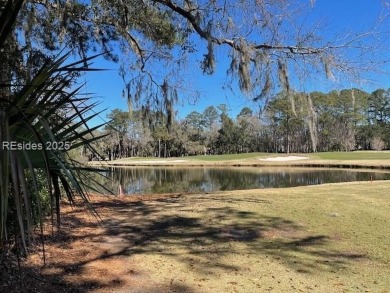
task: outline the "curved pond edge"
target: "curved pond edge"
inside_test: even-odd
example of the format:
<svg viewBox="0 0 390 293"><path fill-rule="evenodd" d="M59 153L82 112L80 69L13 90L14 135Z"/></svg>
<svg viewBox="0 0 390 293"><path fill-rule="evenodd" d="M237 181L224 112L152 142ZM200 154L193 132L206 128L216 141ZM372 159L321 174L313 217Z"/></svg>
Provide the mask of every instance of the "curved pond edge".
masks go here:
<svg viewBox="0 0 390 293"><path fill-rule="evenodd" d="M168 160L166 161L157 163L144 161L123 162L119 161L100 161L88 162L87 164L91 166L102 167L214 167L287 167L294 167L317 168L331 168L354 169L375 169L390 170L390 161L379 161L369 160L355 161L351 162L346 160L342 161L316 160L317 161L272 162L264 162L260 163L257 161L216 161L209 162L199 161L192 161L190 160L182 162L173 162Z"/></svg>

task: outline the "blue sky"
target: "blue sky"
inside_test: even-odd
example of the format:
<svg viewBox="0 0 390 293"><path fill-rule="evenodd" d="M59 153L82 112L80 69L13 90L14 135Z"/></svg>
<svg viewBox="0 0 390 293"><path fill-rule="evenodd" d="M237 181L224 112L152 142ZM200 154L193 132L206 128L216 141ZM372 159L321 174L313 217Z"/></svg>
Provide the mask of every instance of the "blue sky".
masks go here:
<svg viewBox="0 0 390 293"><path fill-rule="evenodd" d="M320 20L326 28L323 35L331 40L335 36L349 31L356 32L370 28L376 21L380 14L390 13L390 9L386 1L376 0L317 0L314 7L306 17L305 23L309 24L314 21ZM234 93L229 90L224 90L223 86L226 80L225 74L228 62L222 56L217 54L217 67L214 75L204 75L195 63L190 73L192 77L193 88L198 90L203 94L197 102L192 101L188 102L183 94L179 103L176 107L179 118L184 118L190 111L201 111L209 105L227 104L230 110L230 115L234 117L245 105L257 111L259 106L243 94L233 85ZM128 107L126 99L121 96L124 84L118 73L119 65L105 60L101 57L95 61L93 67L107 69L106 71L90 72L81 77L80 82L86 82L86 87L81 91L87 93L93 93L95 97L101 104L95 110L107 109L109 109L92 122L94 124L103 122L106 118L106 114L116 107L127 111ZM370 92L379 87L390 88L389 76L375 74L370 76L374 82L369 84L354 85ZM335 84L329 81L320 80L304 85L306 90L328 91L332 89L340 88L340 84ZM200 59L204 51L192 57L193 60ZM378 36L383 38L384 46L387 41L390 49L390 43L382 36ZM300 0L304 3L310 0ZM349 87L347 82L344 87ZM382 54L387 54L385 50Z"/></svg>

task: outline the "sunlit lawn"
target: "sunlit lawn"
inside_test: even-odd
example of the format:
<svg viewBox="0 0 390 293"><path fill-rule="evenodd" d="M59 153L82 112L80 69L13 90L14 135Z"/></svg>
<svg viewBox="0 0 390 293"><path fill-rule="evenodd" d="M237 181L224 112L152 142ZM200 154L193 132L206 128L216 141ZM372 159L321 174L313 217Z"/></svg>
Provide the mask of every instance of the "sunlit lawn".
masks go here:
<svg viewBox="0 0 390 293"><path fill-rule="evenodd" d="M333 160L390 160L390 151L355 151L353 152L326 152L318 153L314 155L311 156L313 157L317 157L320 159Z"/></svg>
<svg viewBox="0 0 390 293"><path fill-rule="evenodd" d="M273 157L301 156L308 157L311 159L334 160L390 160L390 151L355 151L351 152L330 152L308 153L294 153L290 154L280 153L248 153L234 154L212 155L206 155L188 156L173 158L140 157L134 157L121 159L116 161L121 161L154 160L190 160L213 161L245 160L256 159L260 158Z"/></svg>
<svg viewBox="0 0 390 293"><path fill-rule="evenodd" d="M390 151L356 151L352 152L330 152L308 153L294 153L290 154L280 153L247 153L239 154L217 155L204 155L188 157L186 158L197 160L212 161L235 160L243 160L260 158L271 157L276 157L297 156L301 156L308 157L311 159L336 160L390 160Z"/></svg>
<svg viewBox="0 0 390 293"><path fill-rule="evenodd" d="M104 287L99 292L312 292L389 292L390 284L390 182L336 184L291 188L220 192L212 194L183 195L179 197L137 202L122 202L112 198L95 205L105 222L103 229L94 224L86 225L91 231L78 232L72 228L69 232L78 234L72 247L82 246L84 250L78 263L70 262L69 266L77 267L81 274L77 275L63 275L64 280L77 278L78 285L92 280ZM57 265L52 265L53 269L66 270L66 264L62 261ZM100 250L104 250L99 257L90 257Z"/></svg>
<svg viewBox="0 0 390 293"><path fill-rule="evenodd" d="M296 290L306 292L389 292L390 284L390 192L390 183L381 183L375 182L268 190L225 192L215 195L196 196L150 206L154 209L163 208L159 211L164 231L152 241L148 247L140 248L143 252L143 260L150 264L151 272L157 275L160 282L165 283L172 279L187 286L195 292L264 292L268 290L275 292L292 292ZM157 266L152 266L153 262L157 262ZM178 270L170 270L172 266Z"/></svg>

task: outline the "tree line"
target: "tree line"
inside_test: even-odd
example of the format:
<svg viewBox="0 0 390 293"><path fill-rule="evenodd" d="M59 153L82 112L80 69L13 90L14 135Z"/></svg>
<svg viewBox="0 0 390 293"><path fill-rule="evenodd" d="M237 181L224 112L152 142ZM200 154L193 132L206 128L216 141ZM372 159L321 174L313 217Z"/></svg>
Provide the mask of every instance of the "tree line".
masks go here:
<svg viewBox="0 0 390 293"><path fill-rule="evenodd" d="M106 116L111 120L103 129L95 131L95 135L105 135L103 139L95 143L95 147L102 156L94 157L85 149L81 149L79 155L92 159L117 159L127 157L176 157L194 155L230 154L251 152L290 153L301 153L330 151L377 150L390 148L390 90L378 89L371 93L356 89L346 89L341 91L301 93L281 93L272 98L263 108L254 110L247 107L242 108L237 117L230 117L227 105L209 106L202 111L192 111L183 119L176 119L172 115L172 109L168 112L161 109L154 111L144 108L137 109L130 112L116 109Z"/></svg>

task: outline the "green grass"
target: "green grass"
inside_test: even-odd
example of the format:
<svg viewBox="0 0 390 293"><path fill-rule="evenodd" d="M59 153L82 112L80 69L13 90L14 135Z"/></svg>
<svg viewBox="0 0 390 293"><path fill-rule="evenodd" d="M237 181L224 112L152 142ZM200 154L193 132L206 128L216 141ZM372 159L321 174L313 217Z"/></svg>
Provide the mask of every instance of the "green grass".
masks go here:
<svg viewBox="0 0 390 293"><path fill-rule="evenodd" d="M346 164L359 165L360 163L364 165L376 166L389 165L390 163L390 151L355 151L353 152L331 152L309 153L292 153L288 154L282 153L262 153L260 152L252 153L214 155L206 155L190 156L166 158L148 157L133 157L125 158L113 161L113 163L135 165L146 162L157 164L163 163L183 165L190 164L215 164L220 165L225 163L228 165L233 163L252 164L265 164L270 165L275 164L275 162L259 161L260 158L295 156L309 157L311 160L298 161L298 163L303 163L315 160L315 163L321 164L321 160L336 161L349 161L342 163ZM90 164L99 164L99 162L93 162ZM333 162L323 162L327 164ZM294 165L294 161L290 163Z"/></svg>
<svg viewBox="0 0 390 293"><path fill-rule="evenodd" d="M292 154L278 153L248 153L238 154L216 155L209 155L205 156L203 155L187 157L183 158L191 160L208 161L218 161L241 160L246 160L269 157L288 156L301 156L310 157L311 159L330 160L390 160L390 151L356 151L352 152L331 152L309 153L296 153Z"/></svg>
<svg viewBox="0 0 390 293"><path fill-rule="evenodd" d="M390 151L355 151L353 152L331 152L309 153L296 153L292 154L278 153L248 153L238 154L216 155L206 155L208 156L200 155L198 156L184 157L188 159L207 161L214 161L237 160L244 160L251 159L268 157L287 156L302 156L309 157L313 159L336 160L390 160Z"/></svg>
<svg viewBox="0 0 390 293"><path fill-rule="evenodd" d="M190 157L185 157L185 158L194 160L209 161L218 161L241 160L245 160L252 159L269 157L288 156L301 156L310 157L311 159L334 160L390 160L390 151L355 151L353 152L330 152L308 153L295 153L291 154L279 153L248 153L238 154L216 155L208 155L206 156L202 155Z"/></svg>
<svg viewBox="0 0 390 293"><path fill-rule="evenodd" d="M320 159L333 160L390 160L390 152L388 151L356 151L352 152L325 152L313 154L309 154L314 158L316 157Z"/></svg>

